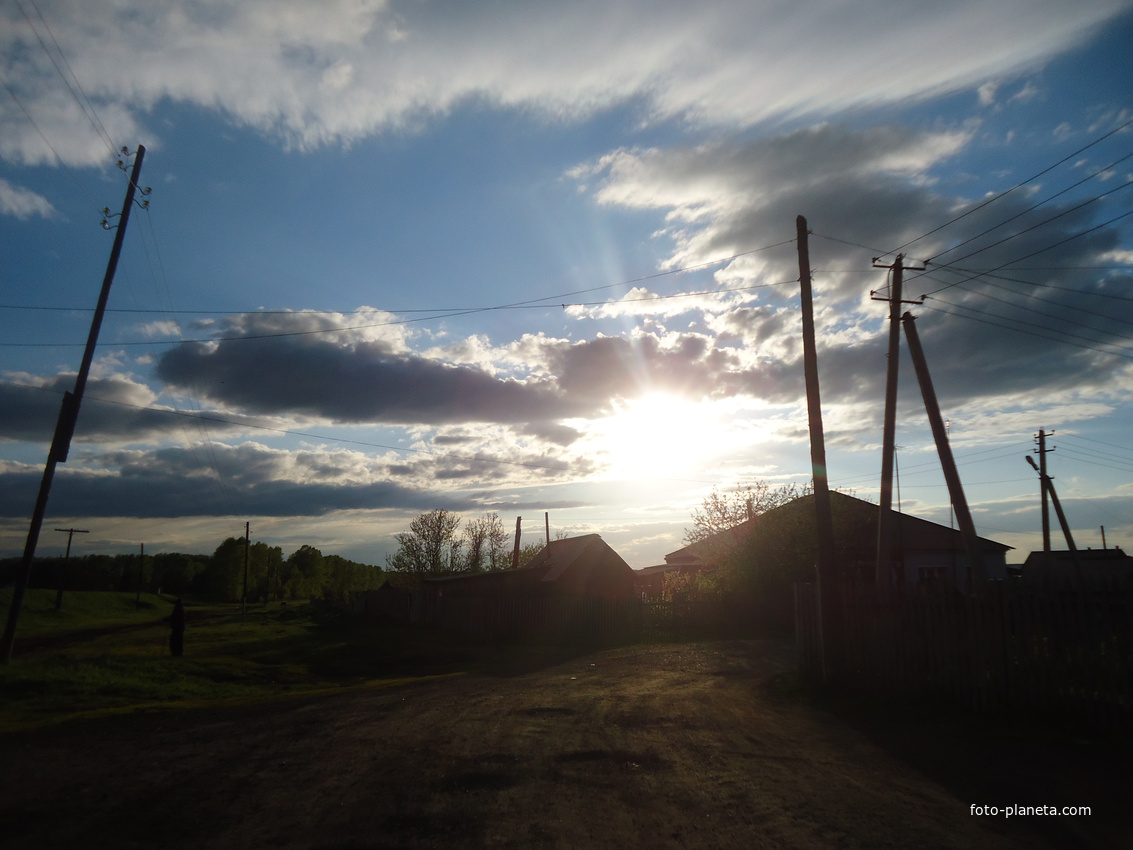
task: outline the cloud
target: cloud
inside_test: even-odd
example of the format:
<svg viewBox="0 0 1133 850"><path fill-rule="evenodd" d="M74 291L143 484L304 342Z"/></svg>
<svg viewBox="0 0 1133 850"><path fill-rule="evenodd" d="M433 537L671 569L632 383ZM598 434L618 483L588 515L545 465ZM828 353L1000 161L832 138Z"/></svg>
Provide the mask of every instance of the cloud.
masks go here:
<svg viewBox="0 0 1133 850"><path fill-rule="evenodd" d="M850 405L877 396L883 369L885 307L868 299L870 288L884 290L884 272L870 270L875 246L913 245L914 255L934 258L928 273L906 273L906 298L928 295L918 325L942 401L955 405L992 398L1017 406L1042 406L1042 396L1071 388L1103 398L1125 396L1131 372L1126 330L1133 321L1133 304L1115 298L1129 277L1090 270L1121 249L1117 229L1095 224L1109 215L1106 200L1088 204L1019 191L982 208L975 200L945 194L923 176L962 150L972 138L971 128L927 132L884 125L864 130L825 124L772 137L719 140L710 144L667 150L621 150L571 172L589 182L598 201L613 206L662 211L675 248L668 262L685 266L751 248L753 232L770 241L787 231L800 211L808 218L825 400ZM760 352L762 359L736 367L754 396L785 403L797 389L798 346L797 283L746 292L743 305L721 313L706 299L693 302L717 349ZM794 281L799 273L793 244L735 259L715 274L721 288ZM628 305L614 302L605 309L628 313ZM955 220L952 226L933 234L940 222Z"/></svg>
<svg viewBox="0 0 1133 850"><path fill-rule="evenodd" d="M179 427L177 422L157 411L148 409L156 399L156 394L146 385L121 374L104 377L93 377L89 380L79 416L75 437L76 442L136 440L168 433ZM0 439L49 443L52 439L64 392L74 389L75 375L64 373L48 378L21 373L7 373L0 383L0 409L7 411L0 419Z"/></svg>
<svg viewBox="0 0 1133 850"><path fill-rule="evenodd" d="M724 0L700 3L582 0L568 4L462 4L381 0L255 0L202 4L168 0L125 0L94 12L84 4L53 4L44 10L53 34L111 139L139 139L141 118L162 100L199 105L306 150L330 143L349 144L381 131L415 129L469 100L537 112L549 120L572 120L636 100L646 121L678 119L709 126L750 126L765 119L823 115L855 107L938 95L1032 66L1084 40L1112 17L1131 7L1127 0L977 2L954 0L919 7L914 15L899 1L852 4L823 0L805 5ZM107 150L90 118L58 83L56 69L17 7L0 10L0 50L6 82L67 164L105 162ZM21 109L6 103L0 155L12 162L41 163L54 160Z"/></svg>
<svg viewBox="0 0 1133 850"><path fill-rule="evenodd" d="M602 337L578 342L528 335L511 345L493 349L484 339L476 345L477 360L499 359L494 367L447 363L440 348L421 355L381 340L341 339L338 334L309 332L311 323L326 331L326 316L299 313L269 316L273 335L264 335L259 314L245 314L216 329L219 341L182 343L158 359L157 376L171 385L191 388L216 402L245 413L311 417L338 422L433 426L464 423L499 423L541 428L563 440L570 433L549 427L564 420L605 415L614 400L665 391L695 399L755 393L759 379L735 350L717 346L707 335L638 333L633 339ZM516 377L500 377L523 362L524 372ZM238 327L246 336L231 336Z"/></svg>
<svg viewBox="0 0 1133 850"><path fill-rule="evenodd" d="M44 197L30 190L15 186L0 177L0 215L9 215L24 220L34 217L38 217L50 219L56 216L56 211L52 204Z"/></svg>

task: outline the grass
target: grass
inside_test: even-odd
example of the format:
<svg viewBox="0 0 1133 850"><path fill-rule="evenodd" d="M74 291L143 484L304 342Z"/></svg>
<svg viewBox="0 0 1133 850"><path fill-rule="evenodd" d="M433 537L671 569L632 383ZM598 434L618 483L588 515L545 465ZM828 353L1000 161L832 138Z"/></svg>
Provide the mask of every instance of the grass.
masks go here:
<svg viewBox="0 0 1133 850"><path fill-rule="evenodd" d="M54 612L54 591L32 589L27 593L12 663L0 667L0 732L47 725L70 719L134 711L260 702L349 688L370 687L467 671L481 661L476 652L428 632L329 615L305 606L258 606L241 615L238 605L186 605L188 619L184 655L174 659L168 648L170 600L143 593L140 606L132 593L68 593L62 611ZM12 595L0 590L0 605L6 617Z"/></svg>

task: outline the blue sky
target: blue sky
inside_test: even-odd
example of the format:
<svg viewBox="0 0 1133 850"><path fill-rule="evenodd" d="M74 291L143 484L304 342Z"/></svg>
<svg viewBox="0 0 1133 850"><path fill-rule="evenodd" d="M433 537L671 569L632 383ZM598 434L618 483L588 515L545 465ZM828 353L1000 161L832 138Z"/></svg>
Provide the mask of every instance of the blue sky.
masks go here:
<svg viewBox="0 0 1133 850"><path fill-rule="evenodd" d="M680 547L692 510L711 489L809 479L794 223L799 213L809 220L831 486L877 499L885 360L885 274L871 258L932 259L927 275L906 275L919 327L979 532L1025 552L1041 545L1037 479L1024 461L1038 429L1055 430L1049 464L1080 546L1133 545L1131 393L1133 105L1133 2L942 2L916 11L895 2L518 3L352 2L9 2L0 7L0 343L0 552L20 551L61 395L72 384L113 236L99 226L101 207L120 208L125 179L112 152L143 143L150 208L133 214L71 457L56 477L46 527L88 527L90 551L208 551L252 521L253 536L289 551L305 543L378 564L414 515L434 507L524 520L527 540L539 539L546 510L556 531L602 534L635 567ZM947 524L948 500L910 364L904 360L898 436L902 509ZM66 543L46 532L39 551L52 555Z"/></svg>

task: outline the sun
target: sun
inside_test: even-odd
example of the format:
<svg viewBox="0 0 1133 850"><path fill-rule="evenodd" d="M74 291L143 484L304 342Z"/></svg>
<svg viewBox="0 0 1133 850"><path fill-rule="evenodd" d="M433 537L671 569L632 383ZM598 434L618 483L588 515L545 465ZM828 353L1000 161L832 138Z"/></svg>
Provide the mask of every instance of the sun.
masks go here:
<svg viewBox="0 0 1133 850"><path fill-rule="evenodd" d="M697 468L702 468L704 462L720 449L713 435L719 433L719 415L708 403L690 401L666 394L655 393L619 403L613 414L595 423L593 431L597 449L607 462L609 472L615 476L633 479L668 477Z"/></svg>

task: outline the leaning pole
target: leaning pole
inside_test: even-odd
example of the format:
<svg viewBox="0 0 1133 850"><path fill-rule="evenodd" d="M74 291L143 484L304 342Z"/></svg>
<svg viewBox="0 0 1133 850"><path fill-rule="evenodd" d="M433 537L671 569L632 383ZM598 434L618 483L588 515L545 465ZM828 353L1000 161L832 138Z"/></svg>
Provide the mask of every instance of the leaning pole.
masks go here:
<svg viewBox="0 0 1133 850"><path fill-rule="evenodd" d="M144 146L139 145L137 150L111 252L80 368L72 391L65 393L44 470L24 549L21 566L14 589L8 618L0 650L0 663L9 664L12 654L20 611L30 580L32 566L57 464L66 461L93 360L95 349L122 247L130 213L132 209L145 152Z"/></svg>
<svg viewBox="0 0 1133 850"><path fill-rule="evenodd" d="M796 221L800 275L804 362L818 550L817 566L824 679L828 681L837 669L836 659L840 640L838 575L834 557L834 541L819 387L807 223L801 214Z"/></svg>

